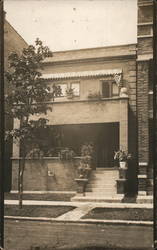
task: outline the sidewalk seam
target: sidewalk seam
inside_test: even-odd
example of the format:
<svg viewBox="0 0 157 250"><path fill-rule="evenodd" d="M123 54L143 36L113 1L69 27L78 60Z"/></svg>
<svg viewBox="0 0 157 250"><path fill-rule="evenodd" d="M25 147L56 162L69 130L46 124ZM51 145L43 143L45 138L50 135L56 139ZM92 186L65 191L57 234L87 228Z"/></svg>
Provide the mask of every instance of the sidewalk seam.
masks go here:
<svg viewBox="0 0 157 250"><path fill-rule="evenodd" d="M68 220L57 220L57 218L38 217L29 217L11 216L4 216L5 219L14 220L22 220L39 221L52 222L74 223L96 224L120 224L124 225L128 224L133 225L144 225L151 226L153 225L153 221L139 221L115 220L102 220L88 219Z"/></svg>

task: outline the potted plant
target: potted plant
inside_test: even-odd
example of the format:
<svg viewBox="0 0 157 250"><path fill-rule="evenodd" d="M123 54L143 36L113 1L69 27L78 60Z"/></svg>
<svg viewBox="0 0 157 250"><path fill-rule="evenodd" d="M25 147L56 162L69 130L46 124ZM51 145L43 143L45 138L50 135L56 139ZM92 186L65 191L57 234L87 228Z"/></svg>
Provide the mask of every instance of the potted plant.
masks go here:
<svg viewBox="0 0 157 250"><path fill-rule="evenodd" d="M80 164L79 168L78 166L79 179L86 179L88 176L90 170L91 170L89 166L86 167L82 164Z"/></svg>
<svg viewBox="0 0 157 250"><path fill-rule="evenodd" d="M31 159L35 158L33 159L39 158L39 159L44 157L44 152L40 149L38 145L35 145L34 148L29 151L26 156L28 158L33 158Z"/></svg>
<svg viewBox="0 0 157 250"><path fill-rule="evenodd" d="M90 91L88 95L89 100L90 99L96 100L99 99L97 100L101 99L101 95L100 92L92 92Z"/></svg>
<svg viewBox="0 0 157 250"><path fill-rule="evenodd" d="M88 144L88 143L84 144L83 144L81 148L81 159L78 168L78 178L74 180L77 182L78 186L78 193L85 193L86 186L88 182L89 177L93 166L92 167L93 159L93 155L94 151L92 143Z"/></svg>
<svg viewBox="0 0 157 250"><path fill-rule="evenodd" d="M127 153L126 151L120 150L116 152L115 151L114 160L118 160L119 162L119 164L120 168L125 169L127 168L127 163L130 158L131 160L131 154Z"/></svg>
<svg viewBox="0 0 157 250"><path fill-rule="evenodd" d="M89 156L85 156L81 159L78 169L78 178L75 179L75 180L77 183L77 192L79 193L83 193L84 195L86 187L86 186L88 182L89 177L91 170L90 164L91 160L91 157Z"/></svg>
<svg viewBox="0 0 157 250"><path fill-rule="evenodd" d="M67 148L63 148L65 149L60 150L59 154L60 160L72 160L74 158L75 154L75 152L71 149Z"/></svg>
<svg viewBox="0 0 157 250"><path fill-rule="evenodd" d="M68 99L72 99L74 96L74 88L70 88L72 87L66 89L66 95Z"/></svg>

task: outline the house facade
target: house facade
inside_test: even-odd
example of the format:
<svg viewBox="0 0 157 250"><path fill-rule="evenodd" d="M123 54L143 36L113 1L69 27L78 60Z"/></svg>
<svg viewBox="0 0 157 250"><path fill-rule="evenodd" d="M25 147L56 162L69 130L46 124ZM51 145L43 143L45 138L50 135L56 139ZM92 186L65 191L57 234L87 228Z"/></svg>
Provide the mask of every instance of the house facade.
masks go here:
<svg viewBox="0 0 157 250"><path fill-rule="evenodd" d="M153 177L152 150L152 71L153 46L152 23L153 10L151 1L138 0L138 40L136 44L64 51L53 53L53 57L46 59L43 64L42 76L53 92L53 85L58 86L61 91L61 95L56 97L49 104L53 108L48 113L46 117L49 121L49 127L56 131L57 136L54 136L54 132L44 133L41 147L45 154L43 160L28 159L26 166L24 184L24 190L41 191L76 191L76 186L77 170L79 163L80 149L83 144L93 144L95 156L93 166L93 170L97 174L102 174L107 173L104 178L108 179L110 174L116 177L113 181L115 195L118 194L118 185L123 185L127 181L127 192L131 194L138 194L138 197L152 195L153 185L152 181ZM127 175L121 179L118 174L118 168L114 161L114 152L120 149L128 152L133 156L128 165ZM13 148L12 171L12 190L18 190L18 180L19 148L15 144ZM57 154L54 151L51 156L45 153L53 148L71 148L75 153L74 161L68 162L61 162ZM96 185L96 189L105 195L112 194L112 190L104 187L99 189ZM19 126L19 122L15 120L14 127ZM91 193L94 188L89 190ZM123 188L120 193L123 193Z"/></svg>

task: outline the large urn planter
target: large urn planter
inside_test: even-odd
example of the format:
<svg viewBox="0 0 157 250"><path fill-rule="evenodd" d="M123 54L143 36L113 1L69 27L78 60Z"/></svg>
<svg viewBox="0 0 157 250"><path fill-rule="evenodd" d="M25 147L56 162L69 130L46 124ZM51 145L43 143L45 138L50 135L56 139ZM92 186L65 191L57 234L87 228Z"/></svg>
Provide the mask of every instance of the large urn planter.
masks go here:
<svg viewBox="0 0 157 250"><path fill-rule="evenodd" d="M119 164L120 169L126 169L127 167L127 162L125 161L120 161Z"/></svg>
<svg viewBox="0 0 157 250"><path fill-rule="evenodd" d="M85 192L85 190L88 180L87 178L78 178L74 180L77 182L77 193L81 193L84 194Z"/></svg>
<svg viewBox="0 0 157 250"><path fill-rule="evenodd" d="M119 179L117 181L117 193L120 194L124 194L126 193L127 177L127 162L125 161L120 161L119 164Z"/></svg>
<svg viewBox="0 0 157 250"><path fill-rule="evenodd" d="M127 172L128 168L128 160L132 158L132 155L129 153L121 149L116 152L115 151L114 160L119 161L119 179L117 181L117 193L120 194L126 194L127 192L127 185L128 181L127 183L128 175L127 177L128 170ZM125 90L123 87L123 94L125 94Z"/></svg>

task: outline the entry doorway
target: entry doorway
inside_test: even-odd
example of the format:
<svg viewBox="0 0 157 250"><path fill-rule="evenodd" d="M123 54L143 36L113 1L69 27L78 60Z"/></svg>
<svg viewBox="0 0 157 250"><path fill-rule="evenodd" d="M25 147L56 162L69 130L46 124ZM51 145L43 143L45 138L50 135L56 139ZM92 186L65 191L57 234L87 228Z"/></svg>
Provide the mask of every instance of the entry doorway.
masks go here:
<svg viewBox="0 0 157 250"><path fill-rule="evenodd" d="M119 148L119 124L117 123L107 123L103 124L100 132L98 136L97 147L97 167L100 168L110 168L114 167L114 152L118 150Z"/></svg>
<svg viewBox="0 0 157 250"><path fill-rule="evenodd" d="M89 124L74 124L62 125L52 126L53 130L52 137L49 133L46 139L46 144L51 148L63 148L67 147L68 148L73 149L77 156L81 156L81 146L86 143L92 143L94 146L94 150L95 154L94 158L94 168L110 168L114 167L114 161L113 159L115 150L116 152L119 148L119 123L91 123ZM55 138L53 134L57 135ZM43 141L41 145L44 145Z"/></svg>

